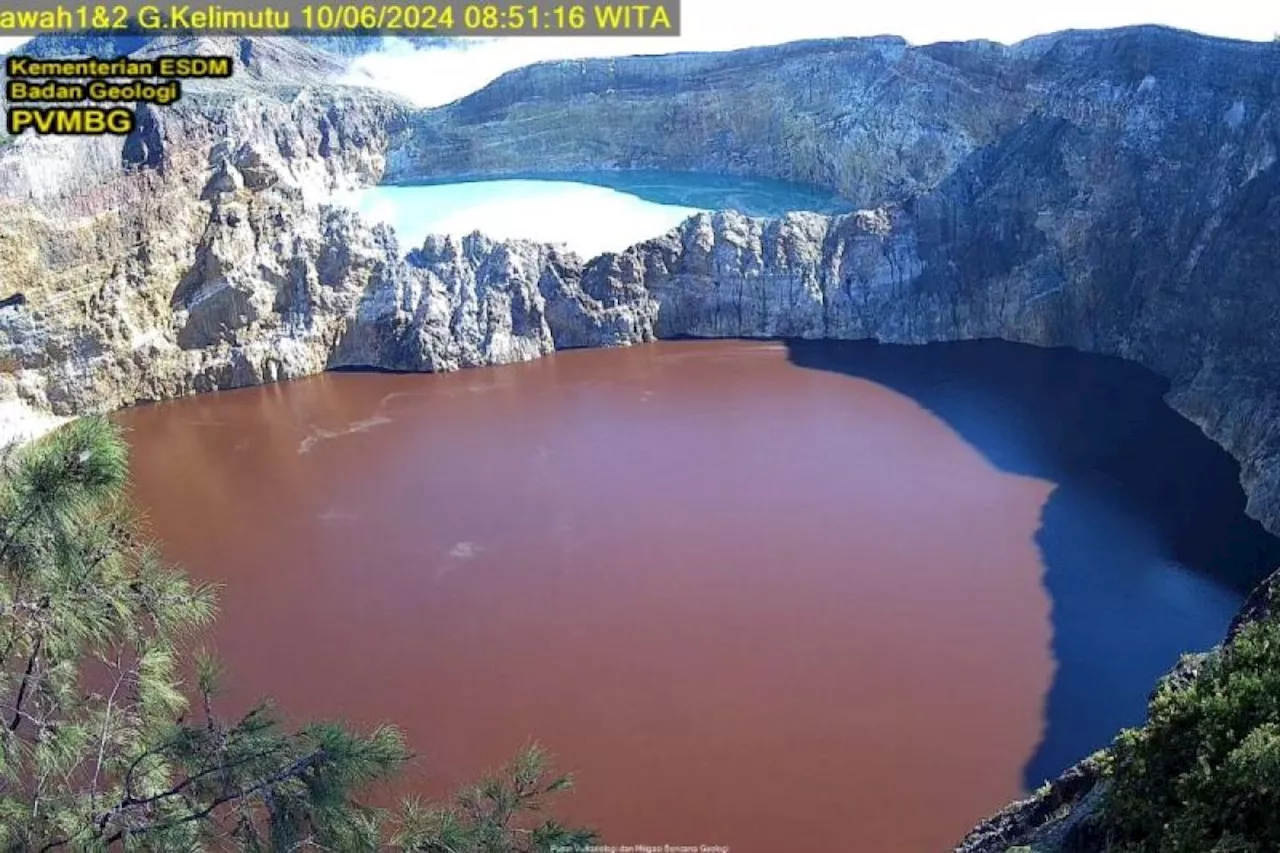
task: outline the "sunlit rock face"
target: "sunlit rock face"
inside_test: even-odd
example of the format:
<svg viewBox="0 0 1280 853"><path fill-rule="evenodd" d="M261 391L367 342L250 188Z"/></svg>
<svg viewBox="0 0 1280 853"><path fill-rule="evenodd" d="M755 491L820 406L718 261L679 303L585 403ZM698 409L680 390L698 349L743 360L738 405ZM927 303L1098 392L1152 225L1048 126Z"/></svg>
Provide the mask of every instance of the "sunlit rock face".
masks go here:
<svg viewBox="0 0 1280 853"><path fill-rule="evenodd" d="M300 376L338 365L434 371L534 358L556 348L626 344L675 335L870 338L902 342L988 337L1114 353L1149 365L1172 380L1170 402L1240 459L1252 513L1280 531L1280 353L1274 328L1280 313L1280 169L1278 165L1280 49L1153 28L1045 36L1009 48L984 42L913 47L893 38L813 42L727 53L551 63L522 69L451 106L419 112L372 92L325 84L332 63L305 45L242 40L203 47L249 57L249 71L229 85L197 87L174 108L143 111L137 132L125 139L18 138L0 149L0 282L27 302L0 309L4 393L35 411L66 415L198 391ZM333 193L380 180L616 168L686 169L808 182L838 191L861 210L835 217L799 213L765 221L730 213L702 214L629 250L588 259L532 242L433 238L403 246L394 234L330 203ZM297 65L303 85L275 86L279 71Z"/></svg>
<svg viewBox="0 0 1280 853"><path fill-rule="evenodd" d="M487 175L531 170L580 171L603 167L626 169L673 169L769 177L834 188L859 206L871 206L929 189L970 153L1017 124L1035 104L1034 89L1015 80L1028 66L1006 48L976 44L955 48L912 48L897 37L804 42L732 52L549 62L508 73L484 89L451 105L417 115L404 144L396 147L389 162L388 179L403 180L473 173ZM947 61L954 52L962 62Z"/></svg>

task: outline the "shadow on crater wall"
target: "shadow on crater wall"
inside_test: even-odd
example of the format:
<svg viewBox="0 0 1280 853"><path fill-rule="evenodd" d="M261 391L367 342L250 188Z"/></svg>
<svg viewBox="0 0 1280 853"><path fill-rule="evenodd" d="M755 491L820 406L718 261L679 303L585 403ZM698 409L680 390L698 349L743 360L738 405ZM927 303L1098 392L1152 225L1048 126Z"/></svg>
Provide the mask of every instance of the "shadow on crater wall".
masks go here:
<svg viewBox="0 0 1280 853"><path fill-rule="evenodd" d="M977 341L905 346L868 342L788 341L789 355L795 365L857 376L898 390L941 418L1000 469L1058 483L1044 508L1037 540L1045 565L1045 585L1051 600L1056 674L1046 704L1044 738L1023 772L1029 790L1108 742L1121 728L1142 722L1150 690L1182 653L1207 649L1221 640L1245 593L1280 562L1280 542L1247 516L1235 460L1162 402L1167 383L1143 367L1111 357L995 341Z"/></svg>

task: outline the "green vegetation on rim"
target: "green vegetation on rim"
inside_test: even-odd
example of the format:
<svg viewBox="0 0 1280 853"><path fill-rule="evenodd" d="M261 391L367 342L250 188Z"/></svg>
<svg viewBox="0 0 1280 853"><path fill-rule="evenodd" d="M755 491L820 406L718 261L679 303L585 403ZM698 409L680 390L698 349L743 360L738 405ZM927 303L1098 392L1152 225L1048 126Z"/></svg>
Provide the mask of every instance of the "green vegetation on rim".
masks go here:
<svg viewBox="0 0 1280 853"><path fill-rule="evenodd" d="M530 745L505 770L465 790L449 805L408 803L395 815L362 804L357 796L367 784L389 777L409 758L399 731L387 726L363 735L326 722L291 729L268 704L228 720L215 708L221 671L212 659L191 651L191 640L215 618L214 592L163 563L125 498L128 475L127 450L117 427L101 417L77 420L34 445L6 449L0 459L0 849L7 851L202 851L398 850L407 853L519 853L588 842L595 835L534 816L548 796L570 785L568 777L550 778L544 751ZM179 675L195 670L194 690L185 690Z"/></svg>
<svg viewBox="0 0 1280 853"><path fill-rule="evenodd" d="M1232 642L1206 660L1199 676L1182 685L1167 679L1152 697L1147 725L1120 734L1111 750L1110 787L1098 820L1109 850L1118 853L1273 853L1280 848L1280 622L1270 620L1247 625Z"/></svg>

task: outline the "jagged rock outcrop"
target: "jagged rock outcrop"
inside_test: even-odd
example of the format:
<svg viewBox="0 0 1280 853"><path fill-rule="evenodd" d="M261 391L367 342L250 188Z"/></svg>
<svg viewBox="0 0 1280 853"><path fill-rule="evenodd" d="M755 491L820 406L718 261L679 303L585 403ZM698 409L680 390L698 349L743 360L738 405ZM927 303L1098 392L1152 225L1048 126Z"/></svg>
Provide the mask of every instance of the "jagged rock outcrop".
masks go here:
<svg viewBox="0 0 1280 853"><path fill-rule="evenodd" d="M322 369L339 320L321 277L307 272L326 244L345 244L359 225L314 202L337 188L367 184L382 173L387 135L402 118L402 106L370 92L277 88L249 73L229 88L212 81L192 84L190 96L169 108L140 107L136 131L127 137L70 138L25 136L0 151L0 291L23 293L26 304L0 311L6 372L0 375L0 389L39 410L69 415L220 387L309 374ZM298 47L272 43L247 49L235 39L187 39L182 50L292 59ZM299 324L288 299L313 298L323 309ZM173 40L155 40L142 53L174 52ZM266 293L291 280L302 282L280 299ZM323 57L303 66L324 67ZM320 341L313 353L305 342Z"/></svg>
<svg viewBox="0 0 1280 853"><path fill-rule="evenodd" d="M1082 850L1087 819L1093 815L1105 795L1107 784L1099 757L1091 756L1069 769L1025 799L1010 804L975 827L952 853L1062 853L1076 843L1076 851Z"/></svg>

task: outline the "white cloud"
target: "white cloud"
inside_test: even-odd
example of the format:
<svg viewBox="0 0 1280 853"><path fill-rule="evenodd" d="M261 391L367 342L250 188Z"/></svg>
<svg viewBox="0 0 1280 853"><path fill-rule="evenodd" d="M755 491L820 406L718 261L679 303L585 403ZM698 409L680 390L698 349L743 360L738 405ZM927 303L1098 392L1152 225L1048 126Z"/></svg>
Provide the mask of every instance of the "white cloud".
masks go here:
<svg viewBox="0 0 1280 853"><path fill-rule="evenodd" d="M0 54L5 54L11 52L29 40L29 36L0 36Z"/></svg>
<svg viewBox="0 0 1280 853"><path fill-rule="evenodd" d="M1178 1L1157 3L1134 0L1074 0L1070 3L1030 3L1007 0L899 0L893 3L839 3L832 0L787 0L783 3L754 0L682 0L682 35L675 38L522 37L469 42L467 50L390 50L360 58L353 64L348 81L387 88L423 106L440 105L472 92L506 71L540 60L704 50L719 50L809 38L897 34L916 44L982 38L1008 42L1062 29L1103 28L1152 22L1222 36L1259 40L1271 39L1280 25L1274 6L1252 0L1222 0L1212 3Z"/></svg>

